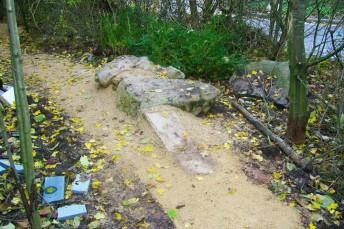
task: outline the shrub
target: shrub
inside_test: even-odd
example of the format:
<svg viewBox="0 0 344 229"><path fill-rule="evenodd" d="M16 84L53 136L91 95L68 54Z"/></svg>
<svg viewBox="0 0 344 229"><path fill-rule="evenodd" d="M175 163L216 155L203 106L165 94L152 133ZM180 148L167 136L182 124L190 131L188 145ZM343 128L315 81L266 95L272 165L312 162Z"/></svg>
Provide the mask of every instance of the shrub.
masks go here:
<svg viewBox="0 0 344 229"><path fill-rule="evenodd" d="M172 65L184 71L189 77L202 78L209 80L216 80L227 79L236 70L240 68L245 61L243 57L239 54L241 46L241 37L226 29L225 18L217 16L207 24L197 30L190 29L176 22L164 20L160 19L154 15L148 15L135 8L128 8L115 15L117 16L104 15L102 19L102 44L103 48L110 48L116 55L129 54L143 56L147 56L153 61L161 65Z"/></svg>

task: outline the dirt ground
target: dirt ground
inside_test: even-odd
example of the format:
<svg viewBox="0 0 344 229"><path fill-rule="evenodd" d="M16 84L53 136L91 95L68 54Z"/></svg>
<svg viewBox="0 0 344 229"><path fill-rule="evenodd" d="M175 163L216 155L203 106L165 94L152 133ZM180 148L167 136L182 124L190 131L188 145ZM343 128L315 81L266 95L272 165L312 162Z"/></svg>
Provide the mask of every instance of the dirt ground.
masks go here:
<svg viewBox="0 0 344 229"><path fill-rule="evenodd" d="M160 142L143 119L133 119L117 109L115 92L110 88L99 88L94 80L95 67L73 62L67 57L42 53L36 54L28 54L24 52L23 57L25 75L32 86L41 85L35 90L48 92L63 109L68 114L73 117L80 117L85 127L86 133L94 139L99 139L108 148L119 154L119 162L126 173L132 173L138 176L147 186L149 190L166 211L173 208L177 208L177 216L174 220L177 228L193 228L197 229L220 228L267 228L271 229L278 228L302 228L297 210L280 201L263 185L258 185L251 182L242 170L242 164L240 160L241 154L231 146L223 147L227 141L231 142L230 137L218 118L209 119L203 118L198 118L186 113L183 114L185 124L193 138L206 149L217 165L215 173L205 176L190 176L177 164L174 157L165 151ZM105 195L111 193L112 185L107 186L106 178L118 176L118 171L109 167L103 170ZM241 125L242 129L249 129L253 127L241 120L232 119L233 124ZM0 57L5 58L9 57L8 48L1 43L0 48ZM151 176L152 170L160 175L161 179L157 183ZM146 146L151 146L148 150ZM4 34L2 29L1 36Z"/></svg>

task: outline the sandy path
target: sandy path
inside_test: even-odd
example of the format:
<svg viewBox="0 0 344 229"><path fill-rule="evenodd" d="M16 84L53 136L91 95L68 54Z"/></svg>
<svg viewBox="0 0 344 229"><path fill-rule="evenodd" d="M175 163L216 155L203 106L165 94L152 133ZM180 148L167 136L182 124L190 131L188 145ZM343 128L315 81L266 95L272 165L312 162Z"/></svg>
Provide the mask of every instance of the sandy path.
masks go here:
<svg viewBox="0 0 344 229"><path fill-rule="evenodd" d="M72 62L66 58L46 54L24 55L24 70L31 83L40 82L41 90L47 90L69 115L81 118L84 124L86 133L96 139L100 139L109 149L116 151L120 156L119 162L130 171L139 176L141 180L147 184L153 194L166 210L180 205L175 221L177 228L193 228L197 229L220 228L270 228L284 228L288 229L301 228L299 216L296 210L279 201L266 187L257 185L250 182L242 171L239 156L230 150L221 146L227 141L225 131L215 120L205 121L185 114L185 122L198 142L203 144L205 148L213 149L208 151L218 164L216 172L210 175L202 177L194 177L186 174L176 163L173 156L166 153L158 140L152 133L144 121L130 118L116 108L115 93L111 88L99 89L94 81L94 68ZM159 182L152 180L152 169L155 173L159 173L163 180ZM0 49L0 57L8 56L7 48L2 45ZM148 140L154 149L144 150L145 144ZM110 176L117 176L111 173L111 168L104 171ZM229 194L229 189L236 191Z"/></svg>

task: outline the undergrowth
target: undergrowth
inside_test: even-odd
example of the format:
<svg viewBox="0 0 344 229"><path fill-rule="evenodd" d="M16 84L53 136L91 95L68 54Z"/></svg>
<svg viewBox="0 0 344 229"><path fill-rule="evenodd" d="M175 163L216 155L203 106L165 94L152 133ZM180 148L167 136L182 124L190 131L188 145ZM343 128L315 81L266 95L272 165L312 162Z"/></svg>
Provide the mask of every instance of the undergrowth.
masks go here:
<svg viewBox="0 0 344 229"><path fill-rule="evenodd" d="M216 16L208 23L201 28L197 29L191 29L177 22L160 19L154 15L146 14L135 8L128 8L121 11L116 15L104 14L102 18L102 49L111 49L113 53L117 55L130 54L141 56L148 56L152 61L161 65L171 65L180 69L185 72L188 77L201 78L208 80L219 80L228 79L233 72L240 69L245 62L245 58L241 54L244 48L242 34L228 29L226 23L226 17Z"/></svg>

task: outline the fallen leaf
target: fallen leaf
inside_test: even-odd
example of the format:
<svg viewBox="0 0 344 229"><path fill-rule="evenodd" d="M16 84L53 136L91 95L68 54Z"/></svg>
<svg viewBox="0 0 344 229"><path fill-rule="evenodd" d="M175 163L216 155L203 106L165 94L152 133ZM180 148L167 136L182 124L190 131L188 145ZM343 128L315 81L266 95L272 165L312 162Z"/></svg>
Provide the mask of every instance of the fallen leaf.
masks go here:
<svg viewBox="0 0 344 229"><path fill-rule="evenodd" d="M100 220L101 219L105 219L106 218L105 213L101 212L97 212L95 216L95 219Z"/></svg>
<svg viewBox="0 0 344 229"><path fill-rule="evenodd" d="M168 209L167 214L169 217L169 218L173 220L174 219L177 217L177 210L175 209Z"/></svg>
<svg viewBox="0 0 344 229"><path fill-rule="evenodd" d="M95 179L92 183L92 188L94 189L98 189L101 185L102 184L99 180Z"/></svg>
<svg viewBox="0 0 344 229"><path fill-rule="evenodd" d="M156 190L157 194L162 195L166 192L166 190L162 188L159 188Z"/></svg>

